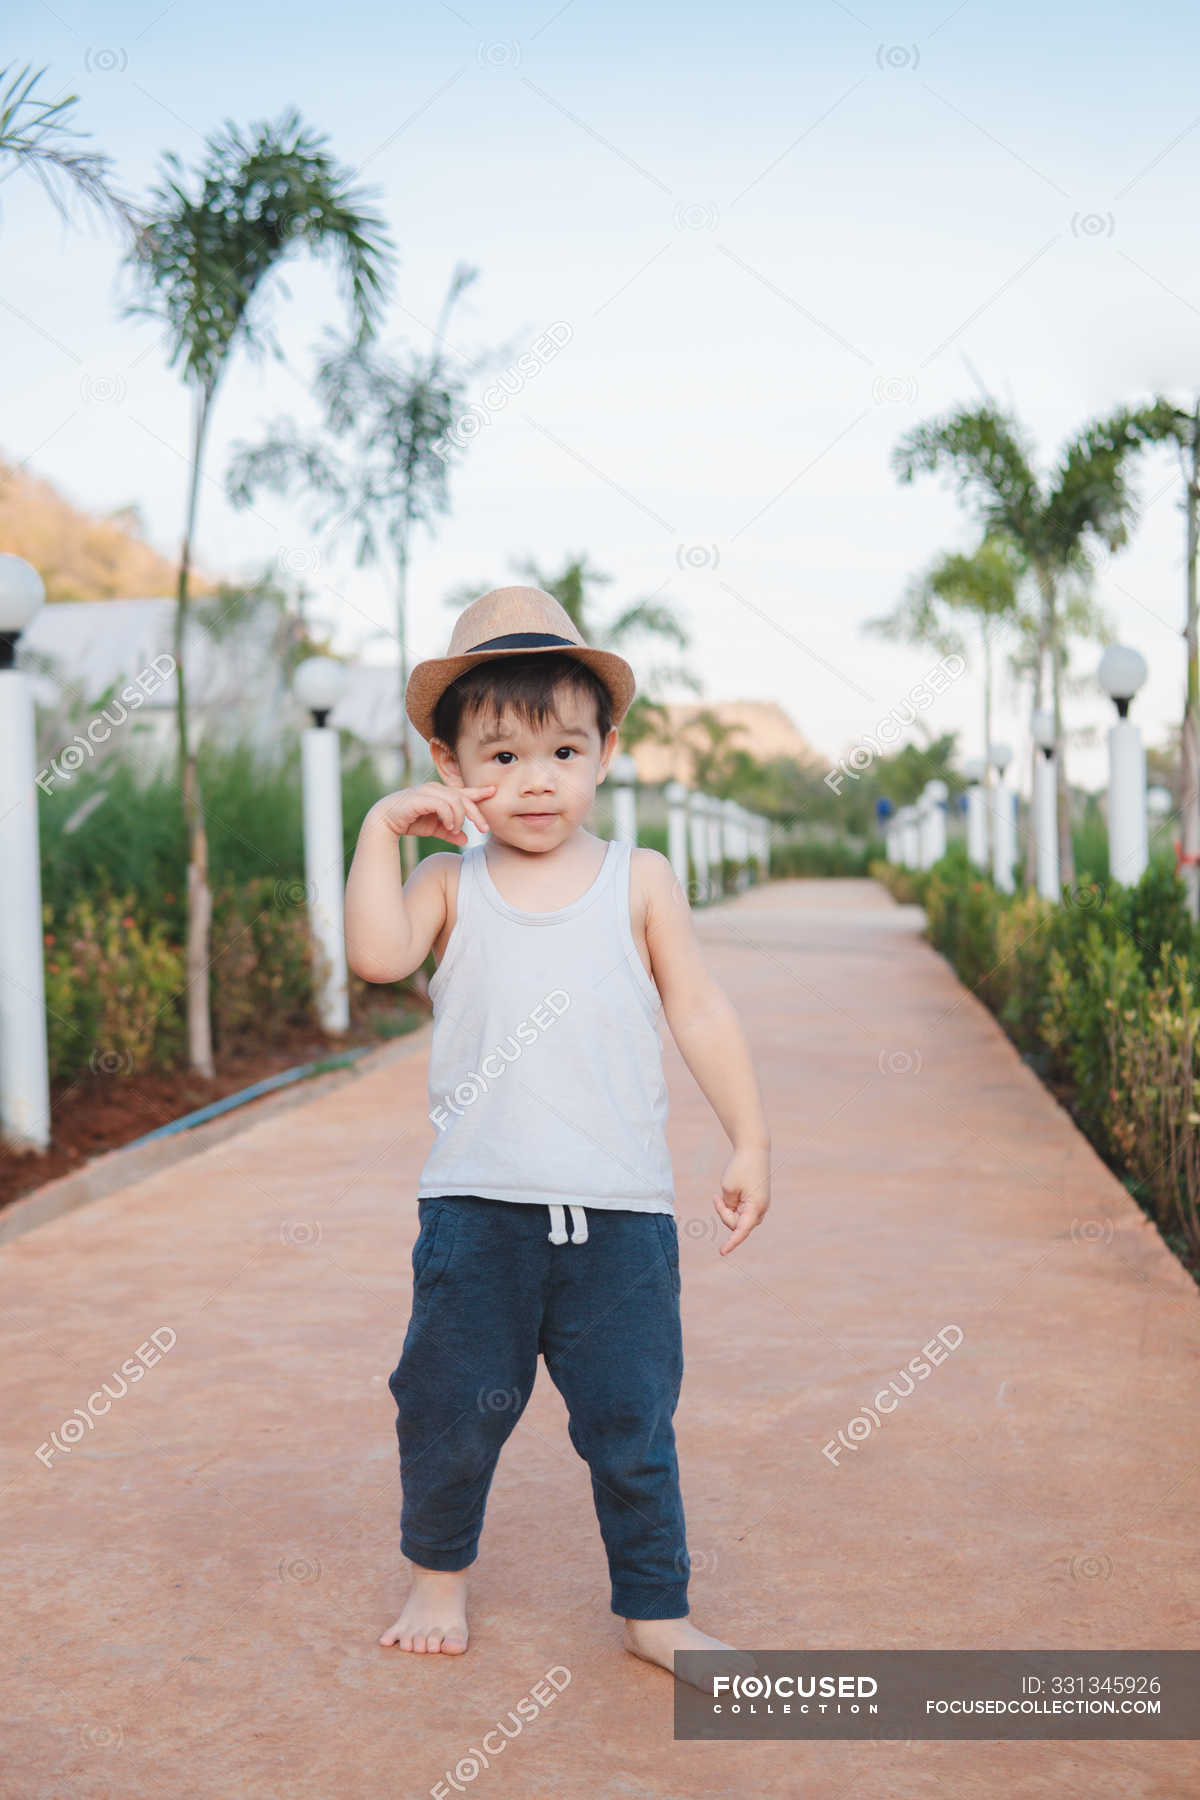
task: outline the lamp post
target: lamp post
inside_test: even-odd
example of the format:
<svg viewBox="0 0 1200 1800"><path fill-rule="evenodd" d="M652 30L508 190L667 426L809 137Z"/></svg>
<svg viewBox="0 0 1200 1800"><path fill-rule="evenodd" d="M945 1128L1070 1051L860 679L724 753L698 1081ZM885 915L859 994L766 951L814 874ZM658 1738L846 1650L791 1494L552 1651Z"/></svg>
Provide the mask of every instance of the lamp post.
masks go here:
<svg viewBox="0 0 1200 1800"><path fill-rule="evenodd" d="M42 578L29 563L12 554L0 554L0 1132L7 1147L20 1152L47 1150L50 1142L50 1110L44 974L44 955L35 756L35 723L32 697L25 673L16 667L16 642L46 598Z"/></svg>
<svg viewBox="0 0 1200 1800"><path fill-rule="evenodd" d="M966 796L966 847L969 864L986 871L988 861L987 796L983 784L987 766L982 759L972 758L964 765L963 774L968 785Z"/></svg>
<svg viewBox="0 0 1200 1800"><path fill-rule="evenodd" d="M1109 767L1108 823L1109 839L1109 869L1112 880L1128 886L1137 883L1148 864L1148 835L1145 750L1138 727L1128 716L1130 702L1147 678L1147 663L1138 651L1128 646L1111 645L1104 651L1097 672L1099 683L1116 705L1118 716L1108 733Z"/></svg>
<svg viewBox="0 0 1200 1800"><path fill-rule="evenodd" d="M989 760L998 777L991 794L992 808L993 880L998 890L1007 893L1015 891L1013 870L1016 848L1015 795L1005 784L1004 775L1012 757L1011 747L1002 742L990 746Z"/></svg>
<svg viewBox="0 0 1200 1800"><path fill-rule="evenodd" d="M1034 766L1033 819L1035 847L1037 891L1044 898L1056 902L1060 897L1056 795L1055 734L1053 714L1045 709L1034 713L1032 724L1034 741L1038 751Z"/></svg>
<svg viewBox="0 0 1200 1800"><path fill-rule="evenodd" d="M344 1034L350 1022L344 928L345 877L338 730L327 726L327 716L345 689L347 677L344 665L330 658L318 656L307 659L298 667L292 683L298 699L311 711L313 723L301 733L303 813L306 887L318 1015L322 1027L331 1034Z"/></svg>

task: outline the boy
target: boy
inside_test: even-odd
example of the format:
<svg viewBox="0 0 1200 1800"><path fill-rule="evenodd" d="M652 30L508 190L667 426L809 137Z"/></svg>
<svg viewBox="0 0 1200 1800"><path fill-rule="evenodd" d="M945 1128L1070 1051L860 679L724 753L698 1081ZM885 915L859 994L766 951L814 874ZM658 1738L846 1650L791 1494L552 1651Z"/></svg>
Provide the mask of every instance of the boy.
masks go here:
<svg viewBox="0 0 1200 1800"><path fill-rule="evenodd" d="M567 1404L571 1442L591 1468L594 1502L609 1562L612 1611L625 1619L625 1648L672 1671L675 1650L728 1650L687 1619L689 1565L672 1422L682 1378L678 1250L658 1023L660 1013L733 1144L714 1206L731 1233L722 1255L744 1241L769 1207L769 1139L749 1052L731 1004L704 968L687 901L665 856L597 838L584 828L636 685L624 658L586 646L565 609L539 589L512 586L486 593L458 617L447 656L417 664L406 687L406 708L443 778L380 799L365 817L345 891L349 966L370 981L401 980L435 953L429 1097L436 1138L419 1180L412 1316L392 1381L402 1478L401 1549L414 1571L404 1611L379 1643L451 1655L467 1650L466 1591L498 1455L532 1392L539 1352ZM469 849L426 856L404 885L395 840L406 832L466 845L465 818L490 836Z"/></svg>

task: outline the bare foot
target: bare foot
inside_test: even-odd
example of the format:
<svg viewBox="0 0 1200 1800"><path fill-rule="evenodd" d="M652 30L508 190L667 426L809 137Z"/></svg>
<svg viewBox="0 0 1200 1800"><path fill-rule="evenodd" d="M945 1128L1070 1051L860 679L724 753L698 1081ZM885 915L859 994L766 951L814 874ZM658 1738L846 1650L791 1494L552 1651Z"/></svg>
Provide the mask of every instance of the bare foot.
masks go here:
<svg viewBox="0 0 1200 1800"><path fill-rule="evenodd" d="M710 1665L703 1677L692 1680L680 1673L679 1679L689 1679L691 1684L711 1693L711 1674L747 1675L755 1672L758 1666L754 1658L697 1629L684 1617L664 1620L625 1620L624 1646L632 1653L675 1673L673 1654L677 1650L727 1653L719 1665Z"/></svg>
<svg viewBox="0 0 1200 1800"><path fill-rule="evenodd" d="M467 1571L437 1571L414 1564L412 1585L400 1617L378 1640L382 1646L398 1645L406 1651L460 1655L467 1651L469 1636L466 1614Z"/></svg>

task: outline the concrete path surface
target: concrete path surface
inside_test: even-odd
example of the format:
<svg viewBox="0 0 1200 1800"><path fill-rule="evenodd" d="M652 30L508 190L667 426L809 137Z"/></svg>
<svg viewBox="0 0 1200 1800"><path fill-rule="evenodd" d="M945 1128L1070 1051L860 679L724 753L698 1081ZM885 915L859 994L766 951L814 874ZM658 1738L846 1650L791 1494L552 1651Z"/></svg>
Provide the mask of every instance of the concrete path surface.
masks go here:
<svg viewBox="0 0 1200 1800"><path fill-rule="evenodd" d="M586 1468L568 1441L564 1405L545 1371L500 1461L472 1586L472 1645L464 1658L419 1657L376 1644L406 1593L392 1401L386 1387L409 1317L415 1179L428 1145L424 1031L355 1081L9 1243L2 1250L5 1718L0 1791L6 1799L405 1800L437 1791L489 1800L665 1800L804 1795L809 1800L976 1800L976 1796L1172 1800L1200 1789L1197 1742L675 1742L671 1676L622 1650ZM727 1259L711 1199L726 1152L724 1135L670 1040L666 1039L682 1265L686 1369L677 1422L697 1626L750 1649L1189 1648L1200 1645L1196 1520L1200 1505L1200 1296L1128 1196L919 931L921 918L869 881L777 883L697 915L713 967L747 1022L774 1137L774 1204L762 1228ZM941 1330L962 1341L897 1409L863 1434L864 1407ZM484 1765L480 1740L525 1701L523 1730ZM97 1416L101 1383L119 1395Z"/></svg>

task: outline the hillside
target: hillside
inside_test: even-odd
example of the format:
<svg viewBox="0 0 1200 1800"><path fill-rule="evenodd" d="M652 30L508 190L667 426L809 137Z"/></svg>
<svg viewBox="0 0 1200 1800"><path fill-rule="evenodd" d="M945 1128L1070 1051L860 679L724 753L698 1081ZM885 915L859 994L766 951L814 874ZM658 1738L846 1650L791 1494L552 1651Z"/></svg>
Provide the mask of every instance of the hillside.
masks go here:
<svg viewBox="0 0 1200 1800"><path fill-rule="evenodd" d="M776 702L729 701L710 703L668 705L672 734L681 734L697 713L711 710L724 725L744 727L731 740L731 747L743 749L761 763L782 756L824 770L827 762L811 746L782 707ZM651 783L675 779L687 781L692 765L685 747L642 743L632 751L640 780Z"/></svg>
<svg viewBox="0 0 1200 1800"><path fill-rule="evenodd" d="M48 601L109 599L131 595L174 594L178 566L147 544L135 509L128 508L108 516L95 515L75 506L50 484L0 457L0 551L19 555L36 567L45 582ZM206 591L212 584L197 576L194 591Z"/></svg>

